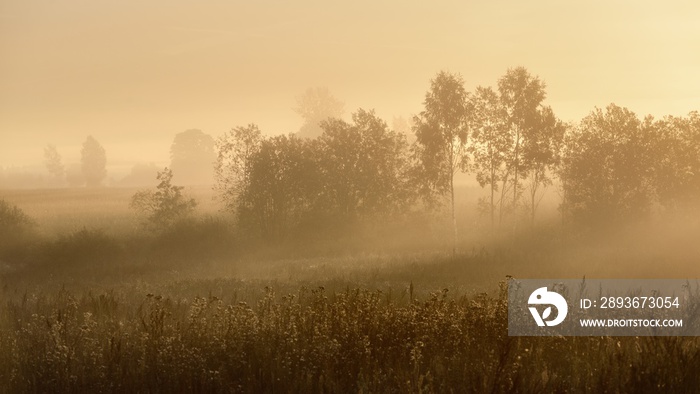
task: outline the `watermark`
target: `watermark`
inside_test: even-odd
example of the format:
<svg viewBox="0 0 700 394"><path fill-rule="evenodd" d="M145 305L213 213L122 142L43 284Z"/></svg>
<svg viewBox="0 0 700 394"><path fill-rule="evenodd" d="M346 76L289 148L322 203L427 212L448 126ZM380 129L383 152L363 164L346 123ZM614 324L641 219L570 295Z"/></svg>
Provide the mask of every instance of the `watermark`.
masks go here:
<svg viewBox="0 0 700 394"><path fill-rule="evenodd" d="M544 310L542 315L540 315L536 307L530 305L529 309L538 326L555 326L561 323L565 318L568 312L568 308L566 300L558 293L551 291L547 291L547 287L542 287L537 289L530 295L528 304L533 305L550 305ZM551 315L552 307L555 307L557 311L556 316L553 320L544 321Z"/></svg>
<svg viewBox="0 0 700 394"><path fill-rule="evenodd" d="M510 336L700 336L700 280L681 280L659 279L650 280L576 279L555 280L549 279L512 279L508 282L508 332Z"/></svg>

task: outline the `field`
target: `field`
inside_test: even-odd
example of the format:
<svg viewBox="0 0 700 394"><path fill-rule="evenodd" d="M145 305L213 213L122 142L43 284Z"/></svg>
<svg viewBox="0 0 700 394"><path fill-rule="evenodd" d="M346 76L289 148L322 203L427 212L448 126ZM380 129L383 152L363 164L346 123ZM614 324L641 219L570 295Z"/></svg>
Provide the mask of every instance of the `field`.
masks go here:
<svg viewBox="0 0 700 394"><path fill-rule="evenodd" d="M364 236L312 245L247 246L218 212L206 191L191 191L201 202L200 219L158 235L143 230L127 204L135 189L100 190L2 191L0 197L18 206L37 222L32 234L12 245L3 244L0 277L0 392L569 392L696 392L699 386L700 344L695 337L641 338L520 338L507 336L505 285L506 276L553 278L614 277L700 277L697 221L666 221L623 231L627 235L595 234L583 239L564 234L551 226L495 238L463 227L464 239L456 256L449 254L438 233L419 242L400 234L386 240L384 249Z"/></svg>

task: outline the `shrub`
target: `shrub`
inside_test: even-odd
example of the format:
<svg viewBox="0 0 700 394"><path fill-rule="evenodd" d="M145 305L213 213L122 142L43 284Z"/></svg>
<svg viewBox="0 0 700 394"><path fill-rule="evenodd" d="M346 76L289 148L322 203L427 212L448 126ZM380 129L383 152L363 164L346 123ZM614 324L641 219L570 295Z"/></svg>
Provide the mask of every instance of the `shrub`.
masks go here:
<svg viewBox="0 0 700 394"><path fill-rule="evenodd" d="M190 215L193 211L197 204L193 198L188 199L182 195L183 186L176 186L171 183L173 175L172 171L166 167L163 171L157 174L157 179L160 181L155 192L148 190L139 191L132 197L130 206L138 212L146 217L145 223L161 230L170 226L174 223Z"/></svg>
<svg viewBox="0 0 700 394"><path fill-rule="evenodd" d="M32 232L35 222L18 207L4 200L0 200L0 251L5 258L8 250L22 243ZM13 252L9 254L15 254Z"/></svg>
<svg viewBox="0 0 700 394"><path fill-rule="evenodd" d="M23 231L35 225L34 221L19 208L3 199L4 200L0 200L0 233L4 236L9 233L19 231L17 230Z"/></svg>

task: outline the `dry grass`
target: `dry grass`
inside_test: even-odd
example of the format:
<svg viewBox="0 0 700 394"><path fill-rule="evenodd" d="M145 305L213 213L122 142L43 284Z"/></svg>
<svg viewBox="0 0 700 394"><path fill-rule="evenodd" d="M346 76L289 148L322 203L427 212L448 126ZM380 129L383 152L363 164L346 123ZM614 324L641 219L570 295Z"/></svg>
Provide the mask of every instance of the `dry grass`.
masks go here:
<svg viewBox="0 0 700 394"><path fill-rule="evenodd" d="M446 290L401 304L379 291L353 289L331 292L322 288L303 289L281 296L268 287L252 302L214 297L172 298L156 294L108 293L75 295L63 290L49 297L28 296L3 304L0 343L0 391L10 392L374 392L695 392L699 384L700 353L697 338L516 338L507 336L506 304L502 290L493 296L450 297Z"/></svg>
<svg viewBox="0 0 700 394"><path fill-rule="evenodd" d="M361 253L292 255L285 249L241 253L225 221L195 221L158 235L135 231L135 220L127 207L133 189L70 190L1 192L0 196L18 205L39 223L39 235L2 251L6 264L0 272L0 392L416 392L696 392L700 384L700 341L696 338L509 338L502 280L505 276L563 278L604 277L699 277L700 247L689 234L698 234L697 221L682 227L672 222L651 232L627 232L629 238L601 235L599 241L567 239L552 231L524 232L521 236L471 241L456 258L444 253L367 250ZM215 212L214 203L202 207L203 212ZM311 244L309 250L323 250Z"/></svg>

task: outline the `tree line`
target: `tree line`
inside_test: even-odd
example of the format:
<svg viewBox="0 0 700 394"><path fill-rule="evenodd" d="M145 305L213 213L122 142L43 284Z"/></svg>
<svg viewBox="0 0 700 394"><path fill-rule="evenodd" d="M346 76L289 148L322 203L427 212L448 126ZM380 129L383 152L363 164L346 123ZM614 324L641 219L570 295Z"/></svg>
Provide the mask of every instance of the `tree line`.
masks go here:
<svg viewBox="0 0 700 394"><path fill-rule="evenodd" d="M639 118L629 110L613 104L604 109L595 109L577 124L563 123L545 103L546 84L523 67L508 69L494 87L479 87L468 93L460 75L442 71L432 79L424 100L424 110L413 118L411 130L416 140L410 145L405 134L393 130L371 110L357 109L350 122L334 117L319 121L320 135L314 138L303 138L293 134L266 138L255 124L233 128L217 140L216 187L228 209L235 212L240 226L265 239L282 239L301 230L331 231L334 227L408 213L416 209L446 207L450 210L455 244L457 239L457 214L455 208L455 177L462 172L473 174L480 186L487 189L487 197L480 199L479 206L488 217L494 231L506 225L534 224L537 209L546 189L556 183L562 198L560 209L566 223L591 226L615 220L627 220L643 216L656 207L669 210L691 205L700 199L700 116L694 111L686 117Z"/></svg>
<svg viewBox="0 0 700 394"><path fill-rule="evenodd" d="M419 114L392 129L371 110L357 109L349 122L340 118L344 106L325 89L309 89L299 100L297 111L305 121L299 133L268 137L254 124L234 128L216 139L196 129L177 134L171 147L171 167L157 174L157 168L142 169L159 182L156 192L142 192L135 196L131 206L151 214L152 223L164 225L191 212L196 202L184 197L172 182L208 181L214 172L215 187L227 210L235 213L239 228L264 240L282 240L297 234L332 233L349 226L393 219L447 208L451 221L453 245L457 245L458 214L456 208L455 180L459 173L469 173L486 192L477 205L493 231L534 225L537 211L546 190L554 186L561 197L559 209L564 223L580 229L645 217L654 210L679 211L696 210L700 202L700 115L694 111L684 117L667 116L657 120L648 115L642 119L628 109L612 104L603 109L597 107L576 124L562 122L546 104L546 83L523 67L511 68L492 86L479 86L468 92L461 75L442 71L431 80ZM82 150L81 180L89 186L99 185L105 177L105 150L93 137L87 137ZM45 163L50 173L59 178L67 175L55 146L45 148Z"/></svg>
<svg viewBox="0 0 700 394"><path fill-rule="evenodd" d="M82 145L81 150L80 163L66 166L61 155L55 145L49 144L44 147L44 165L50 176L48 184L55 187L67 185L73 187L96 187L104 185L107 174L107 156L104 147L92 136L88 136ZM213 183L213 166L216 159L215 142L213 137L197 129L190 129L176 134L170 148L170 163L169 167L175 175L175 182L188 184L209 185ZM155 164L137 163L132 167L131 171L118 181L111 180L113 184L131 186L150 186L155 185L159 168ZM42 183L36 181L34 185Z"/></svg>

